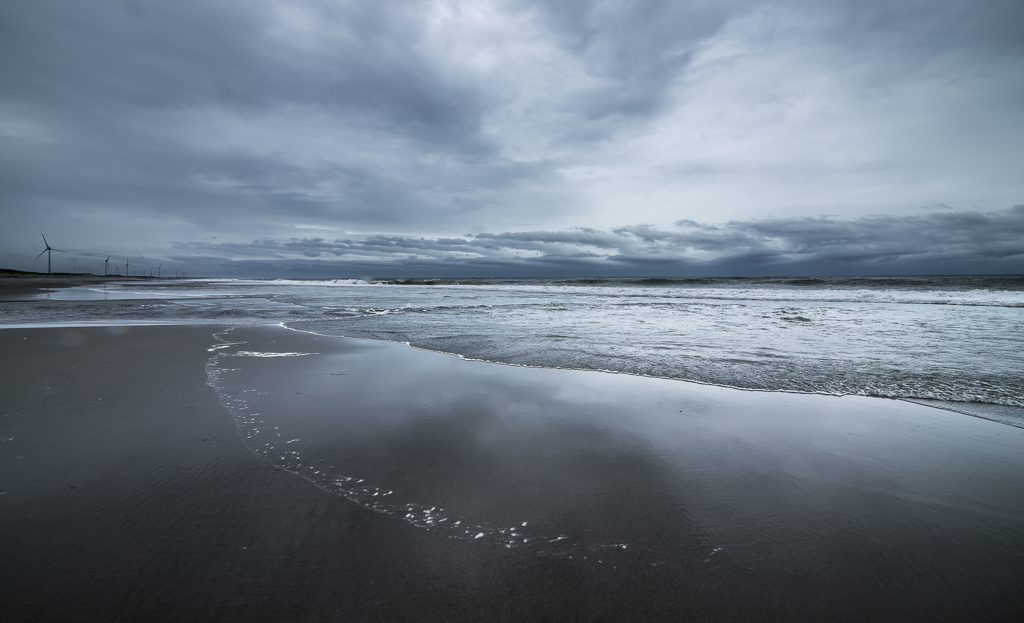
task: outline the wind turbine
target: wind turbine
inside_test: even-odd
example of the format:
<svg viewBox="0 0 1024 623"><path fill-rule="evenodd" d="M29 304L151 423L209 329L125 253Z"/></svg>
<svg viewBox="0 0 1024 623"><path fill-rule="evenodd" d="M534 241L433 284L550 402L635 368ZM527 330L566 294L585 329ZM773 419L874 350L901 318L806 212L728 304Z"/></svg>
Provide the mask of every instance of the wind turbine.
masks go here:
<svg viewBox="0 0 1024 623"><path fill-rule="evenodd" d="M117 273L117 275L120 276L119 269L119 264L118 266L115 262L115 266Z"/></svg>
<svg viewBox="0 0 1024 623"><path fill-rule="evenodd" d="M160 265L158 265L158 273L157 277L158 279L162 276L161 275L162 264Z"/></svg>
<svg viewBox="0 0 1024 623"><path fill-rule="evenodd" d="M108 264L110 257L110 256L107 257L105 261L105 276L109 275L108 274Z"/></svg>
<svg viewBox="0 0 1024 623"><path fill-rule="evenodd" d="M43 238L46 248L35 258L36 260L40 257L45 253L48 255L48 274L52 273L51 272L51 257L50 252L54 251L61 252L67 252L61 250L55 249L51 247L46 240L44 235L40 234Z"/></svg>
<svg viewBox="0 0 1024 623"><path fill-rule="evenodd" d="M129 276L129 258L126 257L126 277Z"/></svg>

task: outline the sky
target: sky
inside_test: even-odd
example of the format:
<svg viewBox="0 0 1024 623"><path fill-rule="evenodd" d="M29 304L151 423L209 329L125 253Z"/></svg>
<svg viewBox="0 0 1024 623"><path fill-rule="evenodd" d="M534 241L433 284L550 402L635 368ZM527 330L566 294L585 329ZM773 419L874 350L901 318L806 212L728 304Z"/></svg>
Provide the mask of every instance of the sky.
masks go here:
<svg viewBox="0 0 1024 623"><path fill-rule="evenodd" d="M32 0L0 3L0 268L46 271L42 233L54 248L54 271L101 271L108 254L142 269L228 277L701 275L1024 273L1024 4L1018 0L681 1L476 0L472 1L194 0Z"/></svg>

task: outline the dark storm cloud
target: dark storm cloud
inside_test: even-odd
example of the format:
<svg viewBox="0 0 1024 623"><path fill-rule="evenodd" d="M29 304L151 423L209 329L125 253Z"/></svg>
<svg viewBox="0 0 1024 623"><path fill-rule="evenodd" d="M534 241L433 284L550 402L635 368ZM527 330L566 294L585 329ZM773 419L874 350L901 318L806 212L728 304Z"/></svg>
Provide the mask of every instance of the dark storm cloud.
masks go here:
<svg viewBox="0 0 1024 623"><path fill-rule="evenodd" d="M999 213L933 211L906 217L878 215L849 220L826 217L758 220L712 225L682 219L673 230L663 230L648 226L623 227L607 232L584 228L557 232L529 232L468 235L462 238L417 238L394 236L370 236L365 238L260 240L249 243L182 243L178 248L239 259L272 259L279 269L300 256L331 261L337 271L351 266L380 275L422 270L429 266L438 275L469 275L490 271L494 274L554 274L567 269L590 274L645 274L652 271L739 270L747 273L778 274L810 269L869 274L888 271L903 264L928 273L958 265L1001 272L1024 269L1024 204Z"/></svg>
<svg viewBox="0 0 1024 623"><path fill-rule="evenodd" d="M33 203L39 209L78 211L96 205L179 216L202 227L225 227L242 217L268 225L297 218L385 225L399 221L410 223L466 208L452 181L484 189L484 195L548 173L529 163L512 163L495 156L497 147L479 132L483 91L464 76L416 50L421 36L415 3L295 3L310 14L293 18L313 20L309 40L275 36L289 4L233 2L117 2L73 3L4 4L1 92L9 109L21 115L23 128L7 146L3 179L8 202ZM308 139L319 122L343 129L324 149L344 152L341 159L300 146L292 154L281 148L291 131ZM207 138L210 127L223 127L235 122L237 135ZM460 170L447 180L430 175L437 167ZM267 133L265 148L245 139L247 133ZM416 161L433 156L445 162L430 167ZM310 112L321 116L305 125ZM441 188L423 183L426 175ZM180 127L159 127L168 121Z"/></svg>
<svg viewBox="0 0 1024 623"><path fill-rule="evenodd" d="M468 137L470 153L482 147L473 138L480 104L477 90L415 53L418 27L410 2L364 3L294 3L311 12L302 19L316 20L312 40L277 37L282 12L291 12L291 5L260 2L187 2L163 3L135 0L82 3L48 2L43 0L28 7L7 6L4 22L8 59L4 93L34 99L96 117L115 115L132 108L164 109L211 103L239 106L279 105L286 102L310 103L367 114L366 123L400 124L404 131L432 141L457 142Z"/></svg>
<svg viewBox="0 0 1024 623"><path fill-rule="evenodd" d="M641 0L629 3L615 2L597 3L586 0L543 0L539 2L523 2L524 7L533 7L545 16L545 20L560 45L583 59L592 74L603 79L603 84L586 91L577 103L586 119L600 119L608 116L643 117L656 112L669 88L685 68L699 44L719 31L733 13L744 10L740 2L667 2L660 0Z"/></svg>
<svg viewBox="0 0 1024 623"><path fill-rule="evenodd" d="M1024 4L1014 1L837 0L833 2L500 0L494 2L293 0L95 0L90 2L38 1L0 3L0 207L5 224L0 261L33 256L26 232L53 231L83 255L119 248L154 254L185 249L239 257L389 262L447 271L450 263L514 271L727 265L809 262L898 262L937 257L996 262L995 248L1015 249L1002 230L938 217L885 216L837 219L762 219L768 208L786 215L786 207L834 205L845 194L877 186L858 206L893 205L905 212L928 201L1004 206L1019 202L1020 106L1024 83L1012 69L1024 61ZM708 201L722 189L748 189L719 200L738 221L706 227ZM914 140L890 137L889 127L913 127L926 119L917 151L897 152ZM769 199L750 181L760 175L786 187ZM818 196L803 196L812 181L835 169L842 182L826 179ZM311 238L320 231L362 231L360 236ZM959 83L982 100L950 99ZM921 162L936 152L959 161ZM905 173L932 172L911 184ZM889 195L914 187L910 200ZM615 227L640 220L660 226ZM969 240L941 227L974 232ZM949 137L945 144L927 143L936 134ZM670 227L682 215L696 220Z"/></svg>
<svg viewBox="0 0 1024 623"><path fill-rule="evenodd" d="M152 129L127 123L133 116L215 106L246 112L277 109L290 103L320 106L354 124L374 128L400 127L404 136L455 152L460 157L484 156L494 149L477 135L480 104L476 90L440 73L399 43L416 37L413 16L403 16L400 4L361 3L317 12L317 20L334 20L330 46L304 48L301 42L274 40L274 16L241 2L156 3L140 2L34 3L32 9L6 4L5 33L3 96L36 106L38 117L73 148L59 169L75 175L75 163L84 164L93 157L107 161L106 169L79 176L66 192L93 194L98 201L113 201L120 192L130 202L153 190L172 195L187 213L195 192L222 199L195 182L190 176L221 177L241 185L241 202L247 202L254 178L265 188L264 198L275 205L274 188L311 188L324 178L374 172L369 166L351 173L317 166L300 168L277 154L233 153L230 148L213 155L172 137L147 142ZM357 195L358 204L367 208L388 201L365 195ZM161 176L135 194L130 187L155 175ZM43 147L40 160L50 155Z"/></svg>

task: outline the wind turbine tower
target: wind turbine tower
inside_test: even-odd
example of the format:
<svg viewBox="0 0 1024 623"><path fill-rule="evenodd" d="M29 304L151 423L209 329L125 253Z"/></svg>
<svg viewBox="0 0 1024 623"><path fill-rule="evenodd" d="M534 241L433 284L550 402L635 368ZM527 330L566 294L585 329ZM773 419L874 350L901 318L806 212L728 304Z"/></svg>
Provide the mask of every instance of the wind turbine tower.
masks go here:
<svg viewBox="0 0 1024 623"><path fill-rule="evenodd" d="M108 274L108 264L110 257L110 256L107 257L105 261L105 271L104 276L107 276Z"/></svg>
<svg viewBox="0 0 1024 623"><path fill-rule="evenodd" d="M126 277L129 276L129 258L126 257Z"/></svg>
<svg viewBox="0 0 1024 623"><path fill-rule="evenodd" d="M55 249L51 247L46 240L44 235L41 234L43 238L44 242L46 248L35 258L36 260L40 257L45 253L47 254L48 258L48 274L52 273L51 272L51 251L63 252L67 252L61 250Z"/></svg>

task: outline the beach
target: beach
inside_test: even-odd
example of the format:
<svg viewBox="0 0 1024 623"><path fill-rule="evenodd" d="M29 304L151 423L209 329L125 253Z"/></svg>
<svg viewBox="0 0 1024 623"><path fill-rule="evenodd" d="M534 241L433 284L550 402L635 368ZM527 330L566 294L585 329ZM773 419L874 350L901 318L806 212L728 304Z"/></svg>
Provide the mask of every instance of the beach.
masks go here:
<svg viewBox="0 0 1024 623"><path fill-rule="evenodd" d="M67 288L86 285L101 285L118 279L123 280L124 278L91 275L87 274L71 275L50 275L0 270L0 302L31 300L40 294L49 290Z"/></svg>
<svg viewBox="0 0 1024 623"><path fill-rule="evenodd" d="M2 607L11 620L766 620L1016 620L1024 611L1024 429L895 400L754 392L601 372L526 368L468 361L397 344L311 335L274 326L238 327L131 326L0 330L4 355L0 535L4 553Z"/></svg>

